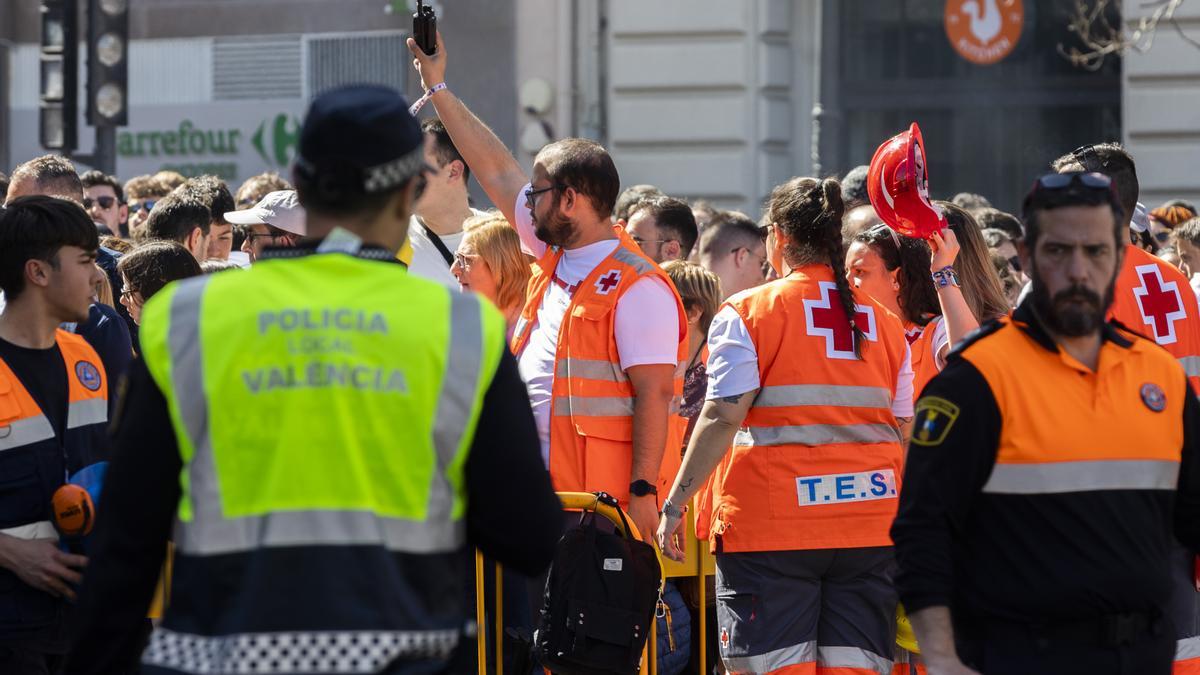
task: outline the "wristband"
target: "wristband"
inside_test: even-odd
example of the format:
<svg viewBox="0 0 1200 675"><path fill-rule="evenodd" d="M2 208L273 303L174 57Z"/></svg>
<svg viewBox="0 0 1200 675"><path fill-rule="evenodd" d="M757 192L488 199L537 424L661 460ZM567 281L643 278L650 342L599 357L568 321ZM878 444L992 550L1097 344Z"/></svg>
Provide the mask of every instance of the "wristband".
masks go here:
<svg viewBox="0 0 1200 675"><path fill-rule="evenodd" d="M448 85L444 82L436 84L424 93L424 95L411 105L409 109L409 113L414 116L418 114L420 110L424 107L436 92L448 89Z"/></svg>
<svg viewBox="0 0 1200 675"><path fill-rule="evenodd" d="M958 275L952 266L946 266L937 271L933 272L931 276L936 288L940 289L951 286L960 287Z"/></svg>

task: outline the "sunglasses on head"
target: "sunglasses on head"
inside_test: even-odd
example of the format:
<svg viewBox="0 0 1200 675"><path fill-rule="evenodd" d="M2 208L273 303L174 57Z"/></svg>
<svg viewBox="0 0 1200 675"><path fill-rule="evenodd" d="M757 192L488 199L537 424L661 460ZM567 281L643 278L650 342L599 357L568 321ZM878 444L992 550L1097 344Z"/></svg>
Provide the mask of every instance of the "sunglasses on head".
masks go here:
<svg viewBox="0 0 1200 675"><path fill-rule="evenodd" d="M901 246L901 241L897 232L891 227L884 222L873 227L866 232L869 236L874 237L886 231L890 236L897 250L899 250Z"/></svg>
<svg viewBox="0 0 1200 675"><path fill-rule="evenodd" d="M1095 172L1069 172L1045 174L1037 178L1030 191L1030 195L1046 191L1057 191L1066 190L1074 186L1079 186L1088 190L1112 193L1115 197L1115 190L1113 182L1108 176Z"/></svg>
<svg viewBox="0 0 1200 675"><path fill-rule="evenodd" d="M102 196L94 199L86 196L83 200L83 205L85 209L91 209L94 205L98 204L100 208L106 210L112 208L116 202L115 197L106 196Z"/></svg>

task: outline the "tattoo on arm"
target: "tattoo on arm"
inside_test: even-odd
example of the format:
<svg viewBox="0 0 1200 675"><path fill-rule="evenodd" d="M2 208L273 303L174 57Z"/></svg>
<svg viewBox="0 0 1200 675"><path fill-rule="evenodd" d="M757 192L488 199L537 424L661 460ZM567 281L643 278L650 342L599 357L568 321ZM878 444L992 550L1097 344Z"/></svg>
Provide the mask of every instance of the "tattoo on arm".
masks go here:
<svg viewBox="0 0 1200 675"><path fill-rule="evenodd" d="M693 482L695 478L690 477L685 480L681 481L680 488L685 491L689 489Z"/></svg>

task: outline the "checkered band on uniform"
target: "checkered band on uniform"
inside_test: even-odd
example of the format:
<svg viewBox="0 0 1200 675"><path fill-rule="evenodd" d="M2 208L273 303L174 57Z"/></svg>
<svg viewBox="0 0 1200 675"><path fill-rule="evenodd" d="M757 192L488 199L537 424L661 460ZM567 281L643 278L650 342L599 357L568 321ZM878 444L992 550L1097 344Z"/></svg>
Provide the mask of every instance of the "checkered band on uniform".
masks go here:
<svg viewBox="0 0 1200 675"><path fill-rule="evenodd" d="M424 165L424 145L418 145L416 149L398 159L382 164L366 168L363 173L365 177L364 190L368 193L382 192L400 185L413 176L420 172Z"/></svg>
<svg viewBox="0 0 1200 675"><path fill-rule="evenodd" d="M220 675L250 673L287 673L310 672L343 673L376 673L397 659L447 659L458 642L459 632L454 630L427 631L276 632L218 636L195 635L158 628L153 632L150 643L143 655L143 663L190 673Z"/></svg>

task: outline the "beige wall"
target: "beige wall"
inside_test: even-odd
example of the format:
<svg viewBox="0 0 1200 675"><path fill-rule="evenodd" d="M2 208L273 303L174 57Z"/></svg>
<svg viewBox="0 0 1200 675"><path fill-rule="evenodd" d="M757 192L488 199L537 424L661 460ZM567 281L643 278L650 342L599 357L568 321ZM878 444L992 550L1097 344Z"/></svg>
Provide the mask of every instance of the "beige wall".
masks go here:
<svg viewBox="0 0 1200 675"><path fill-rule="evenodd" d="M1200 204L1200 48L1187 43L1171 26L1163 24L1159 28L1151 49L1145 53L1131 52L1124 61L1123 113L1124 141L1136 159L1141 187L1141 200L1151 209L1171 198L1184 198ZM1200 3L1184 2L1176 15L1193 39L1200 39ZM1139 3L1125 2L1126 11L1144 14L1150 11Z"/></svg>

